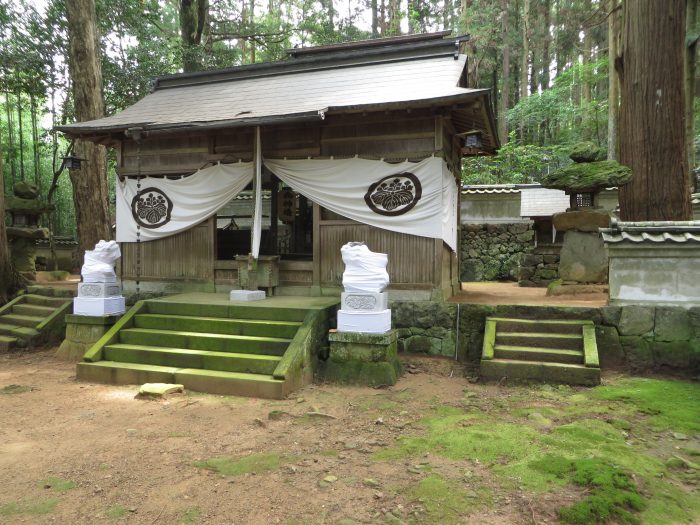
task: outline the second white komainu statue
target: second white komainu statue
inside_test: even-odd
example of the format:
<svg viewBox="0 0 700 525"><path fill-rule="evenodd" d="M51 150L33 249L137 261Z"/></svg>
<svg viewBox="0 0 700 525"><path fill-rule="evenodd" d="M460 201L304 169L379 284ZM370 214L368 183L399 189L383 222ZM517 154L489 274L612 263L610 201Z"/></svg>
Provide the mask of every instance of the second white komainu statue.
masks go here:
<svg viewBox="0 0 700 525"><path fill-rule="evenodd" d="M351 242L344 245L341 249L341 254L345 267L342 281L345 292L359 292L382 293L389 283L389 276L386 269L388 258L386 254L372 252L363 242Z"/></svg>

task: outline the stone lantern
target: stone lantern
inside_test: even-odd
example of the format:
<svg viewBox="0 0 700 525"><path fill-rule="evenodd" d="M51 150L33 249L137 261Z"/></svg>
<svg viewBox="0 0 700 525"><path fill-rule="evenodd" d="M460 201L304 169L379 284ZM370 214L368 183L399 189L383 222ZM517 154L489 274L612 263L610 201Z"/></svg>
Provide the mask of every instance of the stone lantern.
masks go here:
<svg viewBox="0 0 700 525"><path fill-rule="evenodd" d="M16 270L25 278L31 281L35 280L36 276L35 256L36 252L36 241L40 239L46 239L49 235L48 229L39 226L39 219L42 214L52 211L53 207L40 200L37 186L23 181L14 184L13 189L14 194L5 198L6 210L10 215L11 219L6 229L8 238L12 263Z"/></svg>
<svg viewBox="0 0 700 525"><path fill-rule="evenodd" d="M570 207L566 212L553 214L553 225L556 230L565 232L560 258L559 273L564 285L575 284L608 283L608 257L598 229L608 227L610 220L610 214L598 207L598 194L605 188L622 186L631 180L632 174L630 169L613 160L598 160L606 156L594 143L586 142L575 145L570 157L574 163L565 168L553 172L544 176L541 182L543 187L564 190L570 197Z"/></svg>

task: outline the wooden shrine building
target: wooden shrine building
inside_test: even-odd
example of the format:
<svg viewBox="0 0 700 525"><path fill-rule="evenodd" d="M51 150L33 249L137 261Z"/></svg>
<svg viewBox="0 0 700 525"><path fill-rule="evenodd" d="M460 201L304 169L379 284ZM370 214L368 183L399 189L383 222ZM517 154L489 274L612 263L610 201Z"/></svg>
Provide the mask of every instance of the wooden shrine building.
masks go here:
<svg viewBox="0 0 700 525"><path fill-rule="evenodd" d="M348 241L364 241L371 250L389 254L390 293L397 299L440 299L455 293L458 283L457 235L461 160L464 155L493 154L499 145L488 90L467 87L467 58L461 51L467 37L450 37L444 32L289 50L286 60L156 78L152 93L115 116L58 127L69 136L114 147L117 157L117 240L122 243L121 278L127 291L139 279L141 290L176 291L226 291L238 284L238 266L246 263L236 258L259 250L259 257L279 256L277 295L332 295L340 292L343 269L339 248ZM137 243L141 261L137 265Z"/></svg>

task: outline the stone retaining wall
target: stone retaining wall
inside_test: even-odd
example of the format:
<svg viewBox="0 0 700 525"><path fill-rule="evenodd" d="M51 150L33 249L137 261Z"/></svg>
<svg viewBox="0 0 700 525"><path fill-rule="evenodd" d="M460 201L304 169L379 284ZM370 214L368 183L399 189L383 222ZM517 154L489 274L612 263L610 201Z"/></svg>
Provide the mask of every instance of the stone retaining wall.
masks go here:
<svg viewBox="0 0 700 525"><path fill-rule="evenodd" d="M519 286L528 287L547 287L549 283L559 278L560 250L560 246L553 246L537 247L532 253L524 255L523 259L520 266L518 277Z"/></svg>
<svg viewBox="0 0 700 525"><path fill-rule="evenodd" d="M522 222L507 224L473 224L463 225L461 229L460 272L460 280L465 282L472 281L517 280L520 262L524 255L532 251L534 235L531 223Z"/></svg>
<svg viewBox="0 0 700 525"><path fill-rule="evenodd" d="M440 303L424 301L406 302L395 301L391 305L393 326L398 329L399 351L451 357L457 356L460 361L478 365L481 355L486 317L491 316L533 319L586 319L595 322L599 355L602 368L621 367L637 372L663 369L671 369L693 374L700 373L700 307L685 309L681 307L625 306L610 306L599 308L509 305L459 305L460 328L458 346L456 332L457 305L453 303Z"/></svg>

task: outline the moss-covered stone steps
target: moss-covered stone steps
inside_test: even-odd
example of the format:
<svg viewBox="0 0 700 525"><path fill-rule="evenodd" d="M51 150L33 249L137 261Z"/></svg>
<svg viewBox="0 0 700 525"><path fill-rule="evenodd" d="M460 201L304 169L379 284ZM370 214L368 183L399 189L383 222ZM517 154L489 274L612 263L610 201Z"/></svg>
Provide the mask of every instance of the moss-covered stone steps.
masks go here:
<svg viewBox="0 0 700 525"><path fill-rule="evenodd" d="M139 328L152 328L172 330L179 330L186 326L189 332L199 332L249 336L262 336L291 339L295 335L302 323L297 321L277 321L253 319L225 319L213 317L201 317L180 315L156 314L136 314L135 321L135 326Z"/></svg>
<svg viewBox="0 0 700 525"><path fill-rule="evenodd" d="M4 353L9 351L16 346L18 342L18 338L10 336L0 335L0 353Z"/></svg>
<svg viewBox="0 0 700 525"><path fill-rule="evenodd" d="M559 363L504 359L481 360L481 375L489 378L498 379L502 378L532 380L536 381L564 383L577 385L594 386L600 383L600 369L590 368L581 364Z"/></svg>
<svg viewBox="0 0 700 525"><path fill-rule="evenodd" d="M499 331L496 336L496 344L527 346L549 348L554 348L576 350L583 350L583 337L581 333L577 334L562 333L518 332L503 332Z"/></svg>
<svg viewBox="0 0 700 525"><path fill-rule="evenodd" d="M523 379L585 385L592 385L600 383L600 375L594 325L592 321L540 320L501 318L487 318L481 362L481 375L486 378L495 379Z"/></svg>
<svg viewBox="0 0 700 525"><path fill-rule="evenodd" d="M33 316L17 314L8 314L0 316L0 324L10 324L20 326L30 327L34 327L38 325L44 318L39 316Z"/></svg>
<svg viewBox="0 0 700 525"><path fill-rule="evenodd" d="M494 348L494 359L502 359L525 360L543 362L553 362L579 364L583 362L583 350L578 350L564 349L544 348L496 344Z"/></svg>
<svg viewBox="0 0 700 525"><path fill-rule="evenodd" d="M188 349L192 349L222 352L231 352L256 354L283 355L291 340L286 338L279 338L255 336L244 336L214 333L195 332L180 330L176 331L172 330L158 329L130 328L120 331L120 341L126 344L149 345Z"/></svg>
<svg viewBox="0 0 700 525"><path fill-rule="evenodd" d="M118 385L152 383L156 382L182 384L186 389L214 394L247 396L274 399L282 399L285 394L285 381L273 377L269 375L187 368L107 361L82 362L77 365L77 378L81 380Z"/></svg>
<svg viewBox="0 0 700 525"><path fill-rule="evenodd" d="M55 309L54 307L44 306L33 304L22 303L24 304L17 304L12 307L12 313L23 315L35 316L42 317L46 317L53 313Z"/></svg>
<svg viewBox="0 0 700 525"><path fill-rule="evenodd" d="M202 293L192 302L163 299L140 301L123 316L94 344L86 351L77 369L78 379L117 384L141 384L147 382L162 382L183 384L187 389L210 393L275 398L280 398L312 380L315 355L326 345L329 318L338 306L334 301L308 307L290 308L288 303L275 306L272 300L264 306L233 304L213 294L211 303L202 302Z"/></svg>
<svg viewBox="0 0 700 525"><path fill-rule="evenodd" d="M55 290L49 287L32 286L27 289L31 292L19 296L0 308L0 335L4 337L0 342L0 352L6 352L15 347L30 347L44 344L63 337L65 330L65 316L71 307L72 297L72 290L61 290L57 296Z"/></svg>
<svg viewBox="0 0 700 525"><path fill-rule="evenodd" d="M106 360L113 361L185 368L192 368L222 371L272 375L282 357L271 355L263 355L199 350L122 344L114 344L105 347L104 356Z"/></svg>
<svg viewBox="0 0 700 525"><path fill-rule="evenodd" d="M228 319L261 319L273 321L293 321L302 322L307 312L304 308L266 308L254 307L236 304L221 304L187 303L154 300L149 302L148 313L157 314L165 314L200 317L212 317Z"/></svg>

